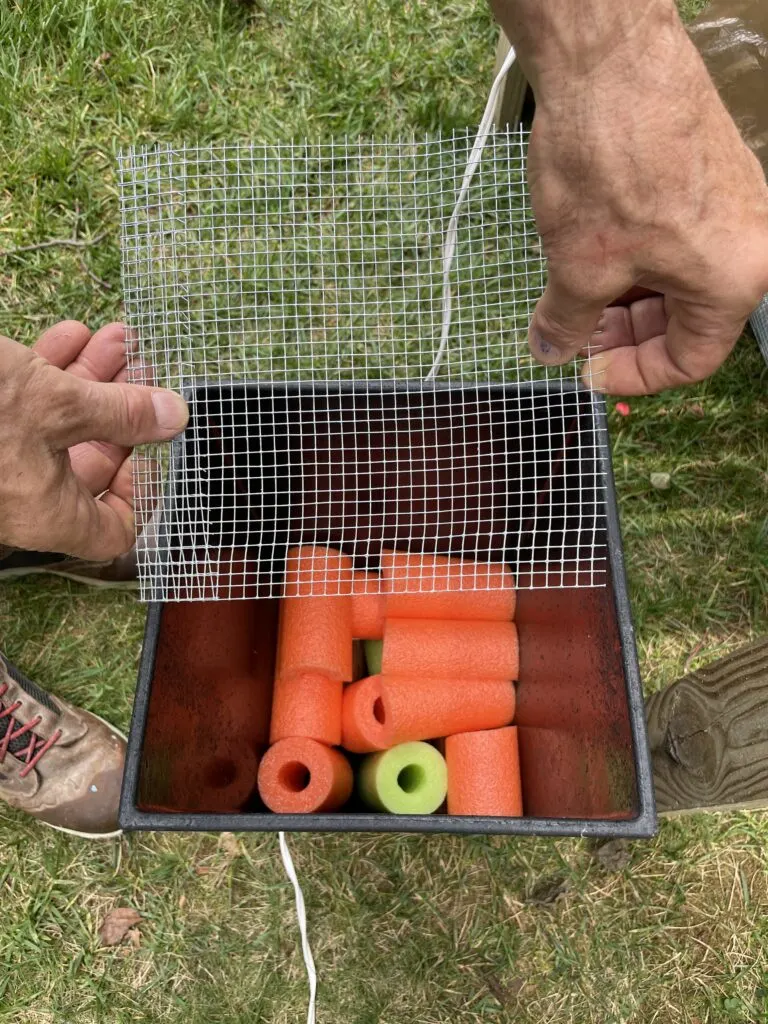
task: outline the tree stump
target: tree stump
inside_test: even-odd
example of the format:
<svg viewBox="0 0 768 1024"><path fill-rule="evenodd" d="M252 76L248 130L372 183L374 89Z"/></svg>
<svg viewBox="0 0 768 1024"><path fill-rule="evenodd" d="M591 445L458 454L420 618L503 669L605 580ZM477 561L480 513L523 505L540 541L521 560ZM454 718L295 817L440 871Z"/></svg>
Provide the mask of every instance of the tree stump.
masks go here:
<svg viewBox="0 0 768 1024"><path fill-rule="evenodd" d="M674 814L699 810L747 809L768 807L768 638L764 638L693 673L648 698L646 709L657 805L661 814Z"/></svg>

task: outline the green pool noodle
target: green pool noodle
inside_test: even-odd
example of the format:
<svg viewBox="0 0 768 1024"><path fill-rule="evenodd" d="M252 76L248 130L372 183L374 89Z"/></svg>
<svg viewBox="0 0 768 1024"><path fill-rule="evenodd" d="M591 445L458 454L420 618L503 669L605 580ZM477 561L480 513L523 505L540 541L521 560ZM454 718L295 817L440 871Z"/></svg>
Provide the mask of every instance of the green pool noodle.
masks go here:
<svg viewBox="0 0 768 1024"><path fill-rule="evenodd" d="M425 742L408 742L365 758L359 771L358 788L363 801L374 809L397 814L430 814L437 810L444 801L447 791L447 770L445 760L436 748Z"/></svg>
<svg viewBox="0 0 768 1024"><path fill-rule="evenodd" d="M383 648L383 640L369 640L364 642L365 657L369 676L380 675L381 671Z"/></svg>

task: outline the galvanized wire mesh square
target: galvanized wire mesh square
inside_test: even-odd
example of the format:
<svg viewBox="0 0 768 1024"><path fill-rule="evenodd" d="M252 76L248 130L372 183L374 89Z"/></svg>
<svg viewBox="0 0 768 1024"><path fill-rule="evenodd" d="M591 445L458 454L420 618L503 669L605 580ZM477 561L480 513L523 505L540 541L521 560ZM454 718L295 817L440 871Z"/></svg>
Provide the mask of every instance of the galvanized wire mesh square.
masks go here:
<svg viewBox="0 0 768 1024"><path fill-rule="evenodd" d="M158 541L147 545L140 566L142 595L161 599L244 596L281 593L285 551L290 544L326 543L354 555L358 565L375 567L382 547L509 561L521 586L593 585L604 582L604 467L595 404L578 383L578 365L547 371L532 361L525 342L529 318L544 285L545 268L525 182L525 134L505 131L491 134L459 217L456 255L450 276L451 328L445 356L436 367L444 307L443 244L474 138L469 132L423 139L134 148L121 154L122 266L127 321L134 340L130 358L132 379L180 389L190 400L193 418L184 438L140 461L136 497L140 522L152 521ZM322 579L315 589L338 593L345 581ZM432 590L435 581L426 572L415 589Z"/></svg>

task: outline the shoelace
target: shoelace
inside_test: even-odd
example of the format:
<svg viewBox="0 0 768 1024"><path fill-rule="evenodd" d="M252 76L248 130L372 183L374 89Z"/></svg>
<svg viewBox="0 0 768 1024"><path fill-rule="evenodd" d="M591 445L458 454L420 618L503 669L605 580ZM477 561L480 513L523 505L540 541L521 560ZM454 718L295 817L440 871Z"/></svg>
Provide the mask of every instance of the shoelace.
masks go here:
<svg viewBox="0 0 768 1024"><path fill-rule="evenodd" d="M22 779L37 765L43 756L61 737L62 730L56 729L47 740L36 735L33 730L42 720L42 716L38 716L25 723L21 723L12 716L21 706L20 700L3 707L2 700L9 688L7 683L0 684L0 720L8 719L7 727L0 741L0 765L4 762L11 743L28 734L30 739L27 745L12 752L15 758L26 761L19 774Z"/></svg>

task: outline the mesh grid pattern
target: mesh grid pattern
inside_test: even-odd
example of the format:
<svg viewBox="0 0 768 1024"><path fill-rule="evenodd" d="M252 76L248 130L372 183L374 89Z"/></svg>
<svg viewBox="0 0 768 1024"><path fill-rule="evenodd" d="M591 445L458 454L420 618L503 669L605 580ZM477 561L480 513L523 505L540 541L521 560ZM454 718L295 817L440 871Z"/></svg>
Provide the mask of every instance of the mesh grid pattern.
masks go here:
<svg viewBox="0 0 768 1024"><path fill-rule="evenodd" d="M452 319L447 351L436 368L443 313L443 244L474 138L470 133L405 140L133 148L120 158L123 278L127 321L135 340L130 357L132 379L176 388L189 398L193 416L185 436L168 449L146 452L137 475L137 514L142 524L160 500L159 545L148 545L139 567L143 596L161 599L246 596L281 592L286 548L292 544L329 544L354 556L357 567L375 568L383 547L510 562L522 586L594 585L605 581L603 472L592 397L579 388L577 364L548 371L531 361L525 339L530 316L544 285L545 267L525 187L525 134L505 131L491 134L460 214L451 283ZM314 592L341 593L347 581L325 576L314 581ZM411 587L432 590L435 582L427 571Z"/></svg>
<svg viewBox="0 0 768 1024"><path fill-rule="evenodd" d="M768 363L768 296L765 296L750 318L750 323L754 332L766 363Z"/></svg>

